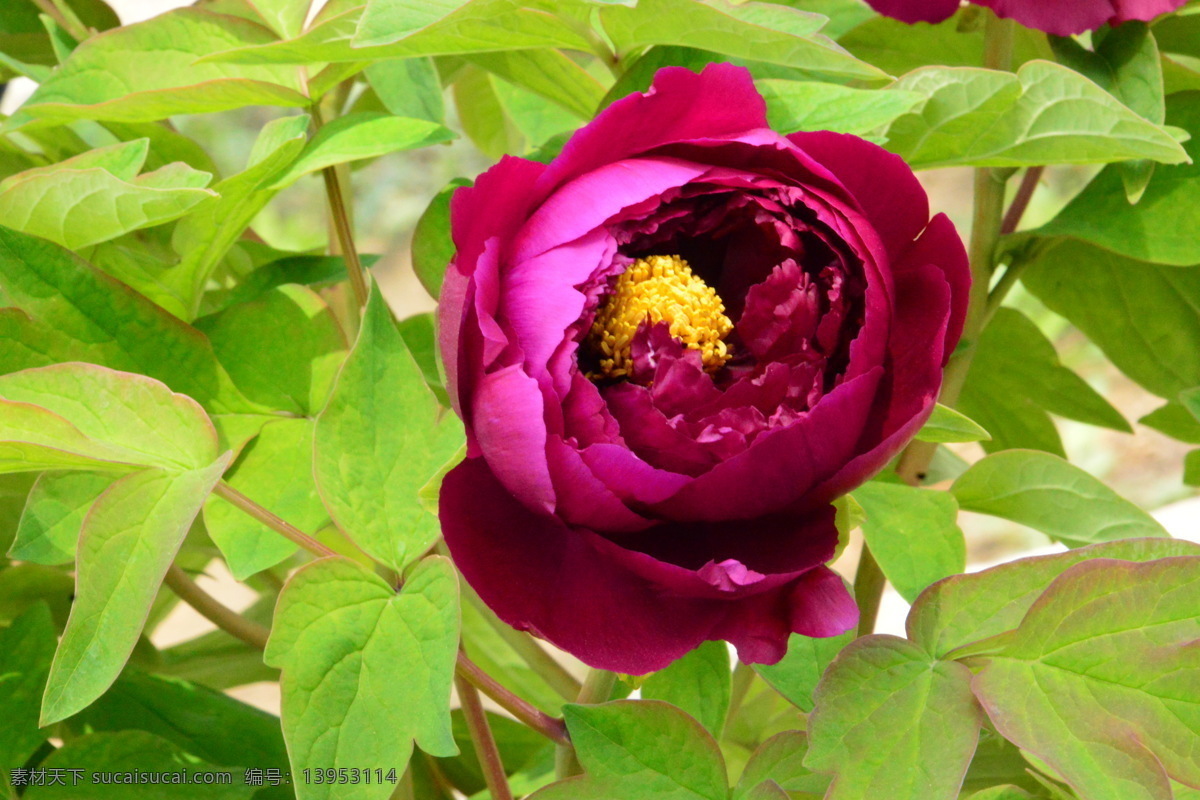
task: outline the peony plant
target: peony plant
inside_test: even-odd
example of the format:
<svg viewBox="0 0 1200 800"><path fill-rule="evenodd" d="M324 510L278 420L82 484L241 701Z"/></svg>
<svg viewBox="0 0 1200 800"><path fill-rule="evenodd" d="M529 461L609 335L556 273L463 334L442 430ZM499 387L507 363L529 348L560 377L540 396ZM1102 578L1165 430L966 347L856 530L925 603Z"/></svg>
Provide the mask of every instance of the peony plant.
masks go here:
<svg viewBox="0 0 1200 800"><path fill-rule="evenodd" d="M212 0L131 22L129 5L95 0L5 0L0 18L0 484L0 798L697 800L1187 800L1200 794L1200 537L1193 526L1200 475L1200 183L1200 7L1182 0L907 2L900 0L454 0Z"/></svg>

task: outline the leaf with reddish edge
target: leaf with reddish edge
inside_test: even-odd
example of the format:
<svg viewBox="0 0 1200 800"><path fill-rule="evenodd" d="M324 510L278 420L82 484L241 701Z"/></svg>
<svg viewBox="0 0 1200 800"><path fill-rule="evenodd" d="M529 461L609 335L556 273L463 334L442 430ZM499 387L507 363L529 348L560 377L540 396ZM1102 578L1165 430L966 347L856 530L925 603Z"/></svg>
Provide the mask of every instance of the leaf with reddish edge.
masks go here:
<svg viewBox="0 0 1200 800"><path fill-rule="evenodd" d="M1048 765L1085 800L1172 800L1171 780L1200 786L1200 701L1194 688L1200 684L1200 605L1200 554L1139 563L1098 559L1074 566L1059 576L1032 606L999 654L986 659L972 686L998 732Z"/></svg>

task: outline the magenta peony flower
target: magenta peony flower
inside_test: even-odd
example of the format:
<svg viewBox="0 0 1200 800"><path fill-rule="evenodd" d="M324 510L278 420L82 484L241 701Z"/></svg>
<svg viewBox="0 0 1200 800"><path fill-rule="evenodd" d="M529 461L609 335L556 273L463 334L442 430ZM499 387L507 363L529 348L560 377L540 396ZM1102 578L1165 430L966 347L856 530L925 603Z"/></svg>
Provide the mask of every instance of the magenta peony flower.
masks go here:
<svg viewBox="0 0 1200 800"><path fill-rule="evenodd" d="M817 637L837 635L855 625L858 613L840 578L826 566L838 541L830 502L880 470L916 432L933 408L943 365L960 335L970 278L963 246L946 216L929 217L926 195L902 160L854 136L817 131L784 137L767 128L764 104L745 69L717 63L698 75L681 68L662 69L649 92L627 96L578 132L549 166L508 157L452 198L452 227L457 253L447 272L440 306L440 337L451 394L468 430L468 456L444 480L439 508L446 540L464 576L502 620L539 635L596 667L637 674L661 668L707 639L728 639L747 663L773 663L783 656L791 631Z"/></svg>
<svg viewBox="0 0 1200 800"><path fill-rule="evenodd" d="M991 8L1001 17L1013 19L1024 26L1060 36L1072 35L1095 29L1105 24L1114 25L1136 20L1147 21L1181 7L1188 0L970 0L975 4ZM922 21L936 23L951 17L959 7L959 0L866 0L869 5L881 14L909 23Z"/></svg>

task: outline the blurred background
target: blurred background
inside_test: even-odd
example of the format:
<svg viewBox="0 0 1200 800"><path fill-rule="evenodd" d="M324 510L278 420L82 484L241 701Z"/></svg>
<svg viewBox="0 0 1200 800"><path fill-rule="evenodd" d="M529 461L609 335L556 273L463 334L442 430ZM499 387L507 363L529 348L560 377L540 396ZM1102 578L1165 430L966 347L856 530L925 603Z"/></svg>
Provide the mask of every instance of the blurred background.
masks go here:
<svg viewBox="0 0 1200 800"><path fill-rule="evenodd" d="M1175 536L1200 542L1200 496L1182 483L1182 463L1189 446L1135 422L1163 403L1120 374L1086 339L1017 286L1008 300L1035 321L1055 344L1063 363L1080 374L1134 425L1132 435L1055 418L1070 459L1137 504L1152 511ZM373 272L399 318L433 309L434 302L416 280L410 264L409 241L414 225L432 197L454 177L473 177L493 163L464 137L449 144L393 154L372 162L353 180L355 233L361 252L382 255ZM278 196L253 223L254 232L279 249L303 250L325 246L327 239L324 190L319 176L312 174ZM241 170L261 125L282 113L280 109L254 108L175 120L180 130L202 143L225 175ZM1025 555L1056 550L1042 534L1002 520L963 512L960 522L967 536L969 570ZM920 172L934 211L948 213L966 239L971 221L971 173L967 168ZM1051 218L1097 172L1098 167L1048 169L1021 227L1035 227ZM161 647L191 638L213 627L182 603L156 630L153 639ZM199 582L236 610L245 607L255 595L237 582L216 563ZM107 0L126 25L190 3L185 0ZM258 684L230 690L236 696L278 714L278 685ZM890 590L881 612L880 630L902 633L907 605ZM20 78L8 86L0 111L11 113L32 91L33 83ZM849 578L856 564L858 543L853 543L837 566ZM983 455L978 445L953 445L959 454L971 461Z"/></svg>

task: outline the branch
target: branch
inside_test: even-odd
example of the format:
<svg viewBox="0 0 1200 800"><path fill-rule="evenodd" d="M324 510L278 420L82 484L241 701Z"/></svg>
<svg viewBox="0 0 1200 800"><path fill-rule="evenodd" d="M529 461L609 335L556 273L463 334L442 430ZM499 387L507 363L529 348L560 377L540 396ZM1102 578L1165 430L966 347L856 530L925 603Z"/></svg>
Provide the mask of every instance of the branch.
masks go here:
<svg viewBox="0 0 1200 800"><path fill-rule="evenodd" d="M557 744L568 744L569 740L564 721L560 718L551 717L522 698L517 696L501 685L468 658L460 650L456 670L458 675L490 698L524 724L545 736Z"/></svg>
<svg viewBox="0 0 1200 800"><path fill-rule="evenodd" d="M354 295L360 307L367 303L368 290L361 261L355 245L344 194L339 179L336 166L329 166L322 170L328 202L335 231L338 239L340 250L346 261L347 272Z"/></svg>
<svg viewBox="0 0 1200 800"><path fill-rule="evenodd" d="M214 494L222 498L268 527L289 539L317 557L336 556L336 552L255 502L224 481L219 481L213 490Z"/></svg>
<svg viewBox="0 0 1200 800"><path fill-rule="evenodd" d="M1039 183L1045 168L1044 166L1037 166L1026 169L1016 194L1003 219L1000 229L1000 235L1007 235L1016 231L1025 212Z"/></svg>
<svg viewBox="0 0 1200 800"><path fill-rule="evenodd" d="M456 675L455 682L468 730L489 791L493 800L513 800L503 763L476 688L460 673Z"/></svg>
<svg viewBox="0 0 1200 800"><path fill-rule="evenodd" d="M269 630L241 616L215 599L190 578L185 571L173 562L168 569L164 582L180 599L225 632L259 650L265 649L269 635Z"/></svg>

